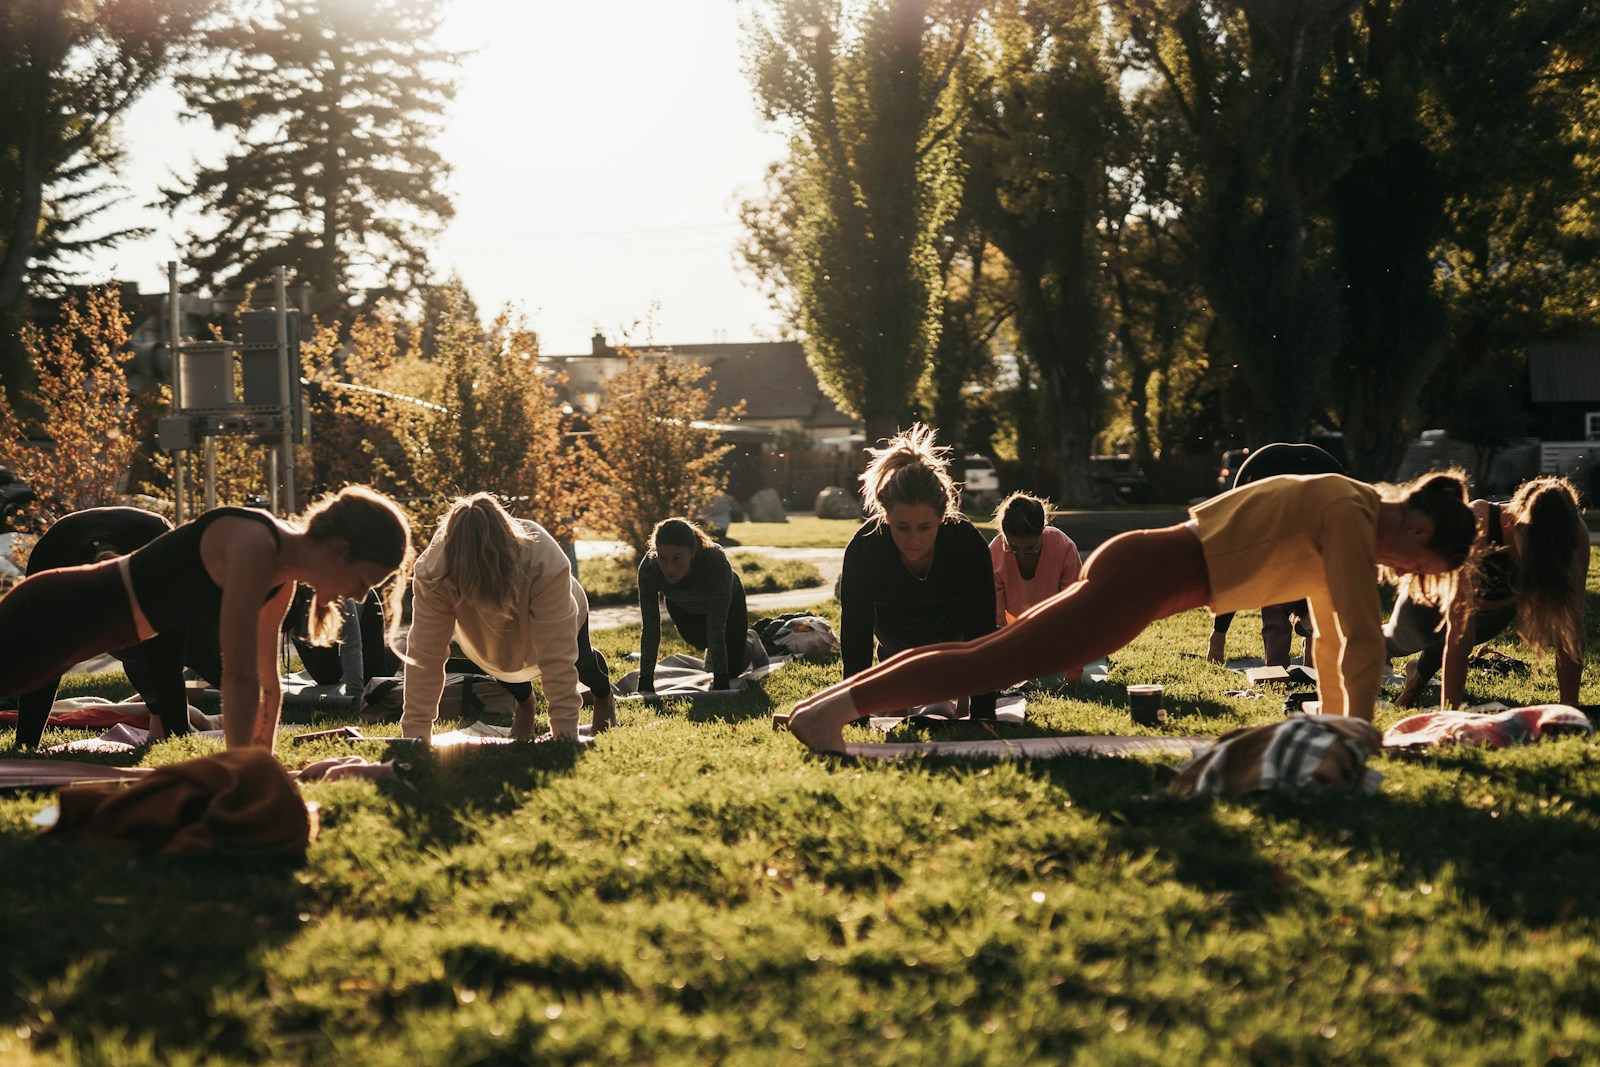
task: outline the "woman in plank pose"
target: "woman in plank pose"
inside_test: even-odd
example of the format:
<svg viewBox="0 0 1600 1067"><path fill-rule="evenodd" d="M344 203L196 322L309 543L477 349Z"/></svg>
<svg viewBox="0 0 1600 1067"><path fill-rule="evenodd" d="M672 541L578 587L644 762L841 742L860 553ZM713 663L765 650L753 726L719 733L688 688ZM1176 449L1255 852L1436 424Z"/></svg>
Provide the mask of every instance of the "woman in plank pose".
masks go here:
<svg viewBox="0 0 1600 1067"><path fill-rule="evenodd" d="M315 504L296 522L285 522L264 511L235 507L213 508L130 553L88 564L41 571L25 579L0 601L0 642L8 651L0 670L0 694L19 695L41 688L84 659L184 628L192 620L219 620L223 725L227 747L271 746L281 711L281 685L277 667L277 636L297 582L314 588L311 635L324 643L337 638L342 598L361 599L410 561L411 545L408 521L393 500L365 487L349 486Z"/></svg>
<svg viewBox="0 0 1600 1067"><path fill-rule="evenodd" d="M862 495L868 519L845 548L840 582L842 675L848 681L870 670L876 657L881 661L908 649L982 637L996 630L995 582L988 545L974 525L961 514L959 492L947 470L947 449L936 445L933 429L918 423L889 440L884 447L869 450L872 459L862 477ZM971 690L971 717L994 719L996 692ZM960 696L965 704L969 693L941 693L936 699Z"/></svg>
<svg viewBox="0 0 1600 1067"><path fill-rule="evenodd" d="M454 500L427 549L417 559L410 577L413 594L413 619L404 656L402 735L426 740L437 718L452 638L475 665L502 683L517 701L511 730L514 738L533 739L535 715L532 679L540 677L548 707L552 736L577 741L580 704L579 679L590 688L595 704L595 730L611 725L614 709L607 663L589 644L587 598L557 540L537 522L513 518L492 494L479 493Z"/></svg>
<svg viewBox="0 0 1600 1067"><path fill-rule="evenodd" d="M1475 531L1462 476L1447 472L1384 491L1340 475L1279 476L1235 489L1191 509L1191 521L1164 529L1129 532L1109 540L1092 554L1078 583L1026 612L1017 622L981 639L912 649L795 705L789 728L813 750L842 751L842 726L857 718L1076 668L1128 644L1152 621L1204 605L1216 612L1307 598L1314 622L1323 712L1371 720L1385 664L1377 581L1380 567L1412 576L1447 602L1454 594L1454 575L1470 555Z"/></svg>
<svg viewBox="0 0 1600 1067"><path fill-rule="evenodd" d="M1419 705L1423 688L1443 665L1442 708L1458 707L1463 698L1468 654L1475 645L1488 641L1514 623L1522 638L1539 648L1553 648L1560 703L1574 705L1578 703L1585 649L1584 596L1591 549L1589 532L1580 515L1577 490L1564 478L1542 475L1523 484L1505 507L1482 499L1470 502L1476 520L1478 564L1472 575L1471 596L1459 598L1441 631L1440 609L1401 590L1386 630L1390 657L1421 653L1407 665L1404 685L1396 703L1407 707Z"/></svg>

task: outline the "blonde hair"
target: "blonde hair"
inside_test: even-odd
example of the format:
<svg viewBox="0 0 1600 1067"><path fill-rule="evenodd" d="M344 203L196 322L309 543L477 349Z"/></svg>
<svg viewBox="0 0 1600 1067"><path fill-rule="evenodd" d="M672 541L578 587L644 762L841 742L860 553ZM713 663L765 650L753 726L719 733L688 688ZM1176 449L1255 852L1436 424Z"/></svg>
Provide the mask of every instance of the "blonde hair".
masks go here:
<svg viewBox="0 0 1600 1067"><path fill-rule="evenodd" d="M1590 537L1580 514L1578 492L1566 478L1542 475L1520 485L1507 507L1525 531L1515 583L1518 634L1536 648L1551 648L1581 662L1584 648L1583 613L1584 578L1574 572L1574 563Z"/></svg>
<svg viewBox="0 0 1600 1067"><path fill-rule="evenodd" d="M934 429L918 422L887 441L883 447L867 449L872 458L861 478L861 494L869 519L877 523L886 523L889 509L899 504L920 504L934 508L947 521L961 517L959 491L948 471L949 447L936 446Z"/></svg>
<svg viewBox="0 0 1600 1067"><path fill-rule="evenodd" d="M479 610L503 618L511 618L522 608L516 597L526 588L530 561L519 545L529 539L529 535L491 493L479 493L457 498L440 523L439 541L443 555L445 572L455 585L463 600Z"/></svg>
<svg viewBox="0 0 1600 1067"><path fill-rule="evenodd" d="M313 539L321 541L341 540L347 544L350 561L375 563L390 569L387 619L385 639L392 647L401 615L404 582L397 579L408 572L414 559L409 518L392 499L364 485L349 485L312 503L292 524ZM327 646L338 642L343 620L335 603L323 601L314 587L308 612L307 637L312 645Z"/></svg>

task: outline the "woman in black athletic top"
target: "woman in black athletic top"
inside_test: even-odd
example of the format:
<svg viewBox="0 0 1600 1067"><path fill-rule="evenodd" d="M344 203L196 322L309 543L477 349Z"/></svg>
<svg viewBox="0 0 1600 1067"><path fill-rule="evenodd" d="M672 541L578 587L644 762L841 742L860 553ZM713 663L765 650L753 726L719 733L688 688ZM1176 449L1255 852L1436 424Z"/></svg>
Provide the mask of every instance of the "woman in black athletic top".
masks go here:
<svg viewBox="0 0 1600 1067"><path fill-rule="evenodd" d="M1578 703L1585 649L1584 594L1590 555L1589 533L1579 513L1577 490L1564 478L1542 475L1523 484L1505 506L1481 500L1470 503L1478 522L1477 563L1472 582L1472 597L1462 599L1464 607L1440 623L1440 612L1401 593L1385 630L1390 658L1421 653L1406 666L1405 683L1395 703L1403 707L1418 706L1424 685L1443 667L1440 706L1451 709L1462 702L1468 655L1474 646L1490 640L1514 622L1523 640L1536 647L1553 649L1560 703Z"/></svg>
<svg viewBox="0 0 1600 1067"><path fill-rule="evenodd" d="M227 746L271 745L282 705L276 658L277 635L297 581L314 587L311 631L315 640L330 641L338 636L338 600L363 597L409 561L411 546L408 520L390 499L365 487L350 486L312 506L297 524L285 523L262 511L232 507L214 508L126 556L32 574L0 600L0 644L7 652L0 669L0 695L18 695L37 688L88 657L137 644L198 618L220 619L222 713Z"/></svg>

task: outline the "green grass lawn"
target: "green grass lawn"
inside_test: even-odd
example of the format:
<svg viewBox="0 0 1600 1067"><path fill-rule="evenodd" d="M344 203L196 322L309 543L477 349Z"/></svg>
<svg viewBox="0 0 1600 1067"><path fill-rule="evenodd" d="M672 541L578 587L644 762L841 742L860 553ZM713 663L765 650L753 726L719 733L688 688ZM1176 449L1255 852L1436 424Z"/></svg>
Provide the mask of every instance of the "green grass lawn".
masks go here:
<svg viewBox="0 0 1600 1067"><path fill-rule="evenodd" d="M822 575L814 565L800 560L778 559L751 552L740 552L729 557L747 594L778 592L822 584ZM601 558L582 561L580 569L581 579L591 607L636 604L638 595L637 566L630 561L625 563L614 559Z"/></svg>
<svg viewBox="0 0 1600 1067"><path fill-rule="evenodd" d="M1378 796L1185 802L1153 794L1148 759L1079 759L997 764L934 760L898 765L809 756L768 718L839 675L835 660L789 665L714 714L623 705L620 727L582 750L564 743L415 754L408 784L307 784L324 824L303 865L127 856L42 841L28 821L49 795L0 793L0 1063L632 1064L1593 1063L1600 1047L1600 746L1568 740L1507 752L1460 751L1382 760ZM1112 681L1032 700L1026 733L1133 733L1120 686L1134 680L1166 683L1172 734L1210 734L1279 717L1279 701L1227 698L1241 679L1199 659L1210 623L1196 611L1159 624L1113 659ZM1519 703L1548 699L1555 689L1548 660L1524 680L1471 675L1469 697ZM288 764L352 750L376 760L402 751L383 744L293 746L286 735L323 723L286 726L277 753ZM212 741L159 744L137 758L152 766L215 750ZM1259 653L1256 617L1242 612L1229 636L1232 655ZM596 634L619 676L638 631ZM127 690L116 676L92 683L110 696ZM1594 662L1583 699L1596 701ZM51 729L47 743L82 735Z"/></svg>

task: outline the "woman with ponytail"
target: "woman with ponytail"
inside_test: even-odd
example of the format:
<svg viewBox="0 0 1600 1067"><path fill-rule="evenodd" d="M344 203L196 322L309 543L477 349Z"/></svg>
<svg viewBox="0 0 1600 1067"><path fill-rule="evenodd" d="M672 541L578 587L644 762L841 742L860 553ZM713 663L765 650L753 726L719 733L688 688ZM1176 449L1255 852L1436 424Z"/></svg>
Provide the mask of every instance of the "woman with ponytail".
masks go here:
<svg viewBox="0 0 1600 1067"><path fill-rule="evenodd" d="M876 655L881 661L905 650L942 642L969 641L995 632L997 615L994 580L989 548L981 533L961 513L957 489L947 470L948 449L936 446L933 429L917 423L879 448L870 449L871 461L862 478L862 494L868 519L845 549L839 588L843 677L847 680L869 669ZM996 697L993 689L971 693L972 717L993 719Z"/></svg>
<svg viewBox="0 0 1600 1067"><path fill-rule="evenodd" d="M38 571L0 600L0 638L8 652L0 676L0 695L22 695L53 683L71 666L98 654L138 645L160 634L182 634L191 624L219 629L223 729L227 747L272 746L281 710L281 683L276 663L279 630L298 582L313 588L308 636L314 644L329 644L339 636L341 600L359 600L410 562L411 545L408 521L392 500L364 486L349 486L311 506L298 521L285 522L262 510L225 506L212 509L129 552L86 564Z"/></svg>
<svg viewBox="0 0 1600 1067"><path fill-rule="evenodd" d="M589 643L587 598L556 538L534 521L514 519L492 494L480 493L455 500L427 549L418 557L412 574L413 617L404 660L402 735L427 740L436 721L452 638L476 666L501 682L517 701L512 724L513 737L533 739L535 706L531 679L541 677L554 738L576 741L581 697L577 689L580 677L595 699L595 730L611 725L614 709L606 660Z"/></svg>
<svg viewBox="0 0 1600 1067"><path fill-rule="evenodd" d="M1163 529L1127 532L1106 542L1089 557L1080 581L1024 613L1015 623L979 639L911 649L795 705L789 729L813 750L842 751L842 726L862 716L996 688L1081 667L1130 643L1150 622L1204 605L1216 613L1307 598L1311 609L1323 712L1372 720L1385 663L1377 583L1380 568L1412 576L1418 589L1447 604L1455 595L1454 573L1467 561L1476 534L1462 476L1451 471L1383 490L1340 475L1287 475L1257 481L1193 507L1189 522Z"/></svg>
<svg viewBox="0 0 1600 1067"><path fill-rule="evenodd" d="M1386 631L1390 657L1421 653L1406 666L1406 682L1396 703L1406 707L1419 705L1423 688L1442 667L1441 707L1453 708L1463 700L1468 655L1473 647L1493 638L1514 623L1522 638L1534 647L1553 650L1560 703L1578 702L1585 647L1584 594L1590 555L1589 532L1579 513L1577 490L1564 478L1544 475L1524 483L1505 507L1485 500L1472 500L1480 560L1470 576L1471 595L1459 599L1457 611L1443 618L1436 607L1404 594L1398 599Z"/></svg>

